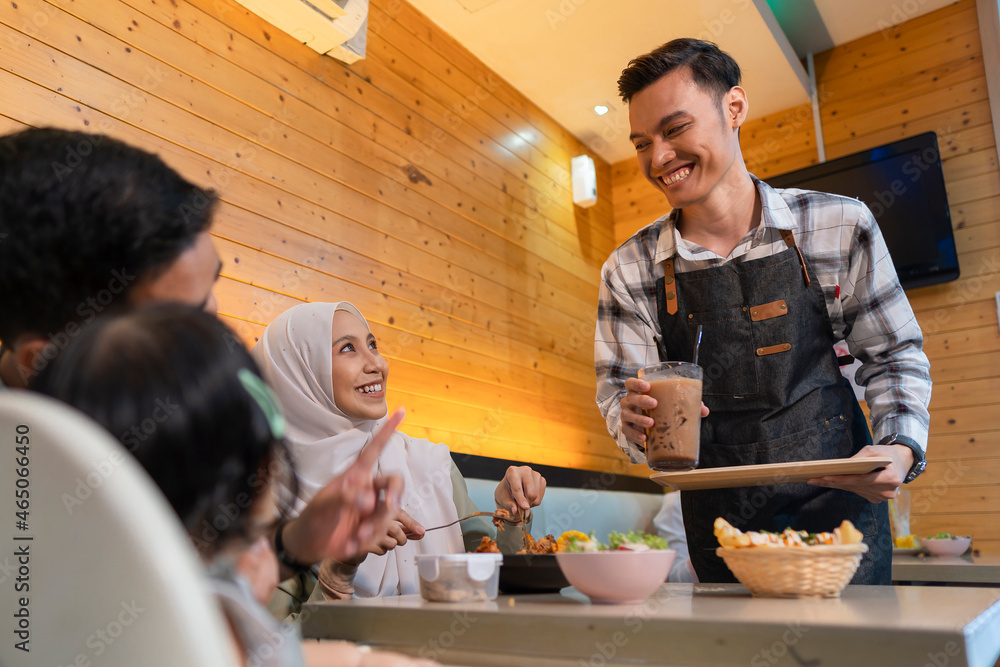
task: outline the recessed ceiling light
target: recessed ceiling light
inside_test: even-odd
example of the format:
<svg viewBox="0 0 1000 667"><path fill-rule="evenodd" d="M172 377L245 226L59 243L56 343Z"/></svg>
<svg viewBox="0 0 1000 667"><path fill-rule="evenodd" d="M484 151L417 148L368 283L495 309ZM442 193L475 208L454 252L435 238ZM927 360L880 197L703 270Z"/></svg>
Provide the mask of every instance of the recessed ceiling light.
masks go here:
<svg viewBox="0 0 1000 667"><path fill-rule="evenodd" d="M602 116L609 112L609 108L604 105L597 105L594 107L594 111L598 116Z"/></svg>

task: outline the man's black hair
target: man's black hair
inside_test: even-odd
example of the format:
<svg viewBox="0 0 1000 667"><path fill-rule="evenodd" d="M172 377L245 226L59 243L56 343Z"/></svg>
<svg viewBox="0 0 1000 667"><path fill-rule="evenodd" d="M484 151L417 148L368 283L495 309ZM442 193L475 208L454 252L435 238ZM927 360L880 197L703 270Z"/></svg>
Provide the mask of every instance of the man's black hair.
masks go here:
<svg viewBox="0 0 1000 667"><path fill-rule="evenodd" d="M0 340L10 344L22 335L57 336L69 325L92 319L112 304L120 302L137 280L157 275L194 243L198 234L208 229L217 197L185 180L156 156L106 136L49 128L26 130L0 137Z"/></svg>
<svg viewBox="0 0 1000 667"><path fill-rule="evenodd" d="M618 81L619 94L625 103L629 103L633 96L671 72L681 67L688 67L696 84L711 91L719 102L732 87L741 85L741 72L739 66L733 58L711 42L689 38L679 38L666 43L648 53L631 60Z"/></svg>
<svg viewBox="0 0 1000 667"><path fill-rule="evenodd" d="M65 402L91 417L127 447L164 493L204 556L209 558L228 545L254 539L261 530L247 521L251 504L270 490L270 479L281 496L278 508L286 513L298 489L285 441L274 436L272 417L250 393L240 375L248 372L260 379L258 367L242 344L220 320L196 308L176 303L161 303L99 318L85 327L36 378L33 389Z"/></svg>

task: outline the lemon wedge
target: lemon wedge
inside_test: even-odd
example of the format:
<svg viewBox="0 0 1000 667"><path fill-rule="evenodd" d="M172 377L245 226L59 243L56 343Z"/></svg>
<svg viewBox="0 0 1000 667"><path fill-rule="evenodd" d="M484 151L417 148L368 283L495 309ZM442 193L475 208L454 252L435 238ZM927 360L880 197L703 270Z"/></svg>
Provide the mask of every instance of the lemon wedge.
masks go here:
<svg viewBox="0 0 1000 667"><path fill-rule="evenodd" d="M571 539L575 539L581 541L589 541L590 537L586 534L579 531L571 530L563 532L557 540L556 545L556 551L561 552L565 551Z"/></svg>

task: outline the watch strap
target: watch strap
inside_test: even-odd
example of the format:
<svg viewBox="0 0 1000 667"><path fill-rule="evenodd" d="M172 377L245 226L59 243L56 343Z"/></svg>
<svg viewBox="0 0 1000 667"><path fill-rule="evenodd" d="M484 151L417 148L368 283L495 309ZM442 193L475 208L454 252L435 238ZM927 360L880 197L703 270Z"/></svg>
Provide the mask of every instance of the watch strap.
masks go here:
<svg viewBox="0 0 1000 667"><path fill-rule="evenodd" d="M910 449L913 454L913 463L904 478L903 483L908 484L917 478L925 469L927 464L923 450L917 442L907 436L896 433L892 433L879 441L878 445L900 445L905 446Z"/></svg>

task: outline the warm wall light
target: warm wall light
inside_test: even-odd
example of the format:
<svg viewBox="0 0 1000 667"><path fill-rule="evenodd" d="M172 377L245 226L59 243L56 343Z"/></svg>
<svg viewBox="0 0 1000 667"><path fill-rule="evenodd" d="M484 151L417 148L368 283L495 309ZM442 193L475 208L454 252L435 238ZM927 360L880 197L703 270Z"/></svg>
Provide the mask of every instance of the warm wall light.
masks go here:
<svg viewBox="0 0 1000 667"><path fill-rule="evenodd" d="M606 105L597 105L594 107L594 111L598 116L602 116L608 113L609 109Z"/></svg>
<svg viewBox="0 0 1000 667"><path fill-rule="evenodd" d="M572 187L574 204L584 208L593 207L597 202L596 168L593 159L587 155L582 155L571 158Z"/></svg>

